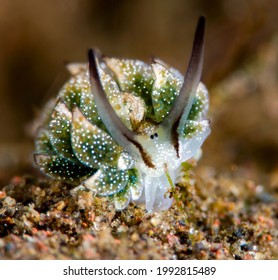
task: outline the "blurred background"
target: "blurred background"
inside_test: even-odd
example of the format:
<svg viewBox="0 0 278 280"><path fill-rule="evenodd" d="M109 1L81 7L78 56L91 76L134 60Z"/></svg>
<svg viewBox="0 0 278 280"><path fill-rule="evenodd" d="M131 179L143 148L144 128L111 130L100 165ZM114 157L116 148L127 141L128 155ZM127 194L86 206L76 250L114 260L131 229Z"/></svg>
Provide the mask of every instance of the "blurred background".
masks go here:
<svg viewBox="0 0 278 280"><path fill-rule="evenodd" d="M170 0L13 0L0 0L0 132L0 187L8 183L13 176L36 172L31 163L33 150L32 125L41 108L51 96L55 96L69 75L64 66L65 61L80 62L86 61L88 47L98 47L103 53L112 56L141 59L147 61L153 54L184 73L186 69L193 41L193 37L198 17L203 14L207 19L205 61L202 79L209 88L211 100L210 113L209 117L212 121L212 132L203 147L203 157L198 168L205 176L216 176L220 173L246 177L264 183L269 187L278 189L278 33L277 28L278 0L232 0Z"/></svg>

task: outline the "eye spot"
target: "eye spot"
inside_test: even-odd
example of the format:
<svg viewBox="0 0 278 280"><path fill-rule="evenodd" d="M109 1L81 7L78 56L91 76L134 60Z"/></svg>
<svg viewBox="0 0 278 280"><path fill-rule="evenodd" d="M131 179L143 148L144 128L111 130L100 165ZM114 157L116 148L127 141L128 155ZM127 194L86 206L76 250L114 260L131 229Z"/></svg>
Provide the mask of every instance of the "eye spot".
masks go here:
<svg viewBox="0 0 278 280"><path fill-rule="evenodd" d="M151 137L149 138L153 139L158 137L158 135L159 134L155 133L149 136Z"/></svg>

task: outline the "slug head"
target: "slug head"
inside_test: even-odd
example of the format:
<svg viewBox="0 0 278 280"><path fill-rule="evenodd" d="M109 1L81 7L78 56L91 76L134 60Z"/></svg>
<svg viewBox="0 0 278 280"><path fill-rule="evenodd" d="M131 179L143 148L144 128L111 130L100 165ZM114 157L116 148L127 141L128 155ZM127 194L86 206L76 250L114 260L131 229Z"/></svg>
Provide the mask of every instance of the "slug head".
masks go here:
<svg viewBox="0 0 278 280"><path fill-rule="evenodd" d="M182 133L195 97L201 76L203 60L204 44L205 18L201 17L198 23L195 35L192 52L188 68L185 75L182 87L167 117L159 124L149 121L144 121L133 131L127 128L120 118L116 113L108 100L101 83L98 67L99 56L95 50L89 50L89 67L91 86L93 96L98 109L99 115L113 139L129 153L135 160L138 167L146 174L150 174L154 177L159 176L169 170L173 170L177 169L182 161L184 161L181 157L181 141Z"/></svg>

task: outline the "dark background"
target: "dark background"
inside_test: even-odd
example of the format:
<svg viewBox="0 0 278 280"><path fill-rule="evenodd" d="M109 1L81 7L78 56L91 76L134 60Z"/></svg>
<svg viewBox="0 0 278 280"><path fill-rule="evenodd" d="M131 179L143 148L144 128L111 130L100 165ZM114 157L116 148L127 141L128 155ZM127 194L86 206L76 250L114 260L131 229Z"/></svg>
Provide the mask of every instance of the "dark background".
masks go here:
<svg viewBox="0 0 278 280"><path fill-rule="evenodd" d="M211 103L212 134L204 146L204 156L200 164L210 168L211 173L239 170L241 174L263 181L272 186L278 184L278 131L277 36L278 0L252 0L248 1L236 0L152 0L35 0L0 0L0 150L0 183L5 184L14 176L34 171L30 164L33 147L32 136L32 122L48 98L55 95L68 76L64 66L64 61L82 62L86 61L88 47L97 47L106 55L141 59L147 62L150 56L155 55L184 73L192 45L194 31L198 17L203 14L207 19L205 61L203 79L210 91Z"/></svg>

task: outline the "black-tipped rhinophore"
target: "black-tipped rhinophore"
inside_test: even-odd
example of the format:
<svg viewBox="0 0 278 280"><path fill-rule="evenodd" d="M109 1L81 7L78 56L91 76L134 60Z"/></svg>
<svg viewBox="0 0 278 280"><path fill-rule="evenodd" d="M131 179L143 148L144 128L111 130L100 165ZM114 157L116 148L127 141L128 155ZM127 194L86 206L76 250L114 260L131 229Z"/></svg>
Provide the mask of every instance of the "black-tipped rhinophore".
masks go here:
<svg viewBox="0 0 278 280"><path fill-rule="evenodd" d="M200 82L201 75L203 63L204 49L205 18L202 15L199 19L195 34L194 42L190 60L189 65L184 78L184 82L181 89L179 94L176 99L173 106L165 120L164 120L162 124L172 129L177 129L182 128L188 116L194 100L199 82ZM175 134L178 132L176 131L171 134Z"/></svg>
<svg viewBox="0 0 278 280"><path fill-rule="evenodd" d="M101 83L97 65L97 55L95 50L90 49L88 54L89 60L89 69L92 93L101 119L110 133L114 140L121 146L125 149L132 154L137 153L139 156L139 152L141 145L136 141L134 133L128 129L122 121L118 116L114 110L108 99L106 94L104 91ZM137 147L137 149L134 148Z"/></svg>
<svg viewBox="0 0 278 280"><path fill-rule="evenodd" d="M91 83L92 92L97 106L100 117L107 128L113 137L116 142L120 145L124 147L128 144L128 138L134 139L134 135L123 123L114 110L108 99L106 94L103 89L97 67L97 62L96 53L94 50L90 49L88 54L89 58L89 68Z"/></svg>

